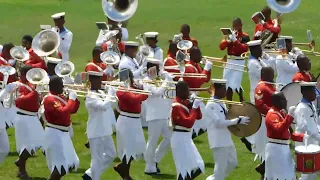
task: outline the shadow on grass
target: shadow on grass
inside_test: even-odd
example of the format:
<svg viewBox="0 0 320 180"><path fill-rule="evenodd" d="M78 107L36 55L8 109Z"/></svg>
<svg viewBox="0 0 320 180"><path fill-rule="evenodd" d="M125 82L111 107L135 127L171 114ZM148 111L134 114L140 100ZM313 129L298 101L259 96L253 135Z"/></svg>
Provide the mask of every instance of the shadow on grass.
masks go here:
<svg viewBox="0 0 320 180"><path fill-rule="evenodd" d="M205 165L205 167L212 168L213 168L215 164L211 162L206 162Z"/></svg>
<svg viewBox="0 0 320 180"><path fill-rule="evenodd" d="M8 156L19 156L19 154L15 151L14 152L10 152L9 151Z"/></svg>
<svg viewBox="0 0 320 180"><path fill-rule="evenodd" d="M196 144L203 144L204 142L202 140L198 139L193 139L193 142Z"/></svg>
<svg viewBox="0 0 320 180"><path fill-rule="evenodd" d="M72 122L72 125L81 125L81 123L77 122Z"/></svg>
<svg viewBox="0 0 320 180"><path fill-rule="evenodd" d="M76 174L84 174L87 169L82 168L78 168L76 172L74 171L71 173Z"/></svg>
<svg viewBox="0 0 320 180"><path fill-rule="evenodd" d="M47 180L49 178L39 177L31 177L31 180Z"/></svg>
<svg viewBox="0 0 320 180"><path fill-rule="evenodd" d="M121 162L120 158L116 157L113 161L114 162Z"/></svg>
<svg viewBox="0 0 320 180"><path fill-rule="evenodd" d="M154 179L175 179L176 177L176 175L168 174L163 173L165 174L161 174L149 175Z"/></svg>

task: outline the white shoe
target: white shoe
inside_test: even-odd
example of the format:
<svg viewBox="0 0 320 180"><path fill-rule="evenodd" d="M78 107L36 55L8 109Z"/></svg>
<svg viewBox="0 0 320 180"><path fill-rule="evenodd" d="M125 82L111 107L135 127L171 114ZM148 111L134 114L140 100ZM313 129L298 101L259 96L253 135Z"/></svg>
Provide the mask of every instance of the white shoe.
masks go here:
<svg viewBox="0 0 320 180"><path fill-rule="evenodd" d="M212 175L211 175L207 177L206 180L214 180L214 176Z"/></svg>
<svg viewBox="0 0 320 180"><path fill-rule="evenodd" d="M157 171L156 164L147 164L146 163L145 174L157 174Z"/></svg>

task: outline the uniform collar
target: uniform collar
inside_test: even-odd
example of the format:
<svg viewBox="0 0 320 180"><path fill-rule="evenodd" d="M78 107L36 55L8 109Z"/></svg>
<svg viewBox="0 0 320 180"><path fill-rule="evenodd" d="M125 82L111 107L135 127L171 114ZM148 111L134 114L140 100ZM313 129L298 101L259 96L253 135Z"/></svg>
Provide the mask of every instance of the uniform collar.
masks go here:
<svg viewBox="0 0 320 180"><path fill-rule="evenodd" d="M303 103L311 103L311 102L304 98L302 98L301 101Z"/></svg>
<svg viewBox="0 0 320 180"><path fill-rule="evenodd" d="M183 100L180 98L176 96L175 100L176 102L187 106L189 103L189 101L187 100Z"/></svg>
<svg viewBox="0 0 320 180"><path fill-rule="evenodd" d="M66 31L68 30L64 27L66 26L64 26L60 29L59 33L61 34L65 32Z"/></svg>
<svg viewBox="0 0 320 180"><path fill-rule="evenodd" d="M214 95L214 96L211 97L214 99L222 99L220 98L219 97Z"/></svg>

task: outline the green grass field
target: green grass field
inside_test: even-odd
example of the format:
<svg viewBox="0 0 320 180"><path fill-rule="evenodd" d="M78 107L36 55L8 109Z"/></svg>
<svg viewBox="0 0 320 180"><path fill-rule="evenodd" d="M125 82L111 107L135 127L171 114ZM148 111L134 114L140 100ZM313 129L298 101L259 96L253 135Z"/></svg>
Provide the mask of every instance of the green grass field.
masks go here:
<svg viewBox="0 0 320 180"><path fill-rule="evenodd" d="M140 0L138 9L128 26L130 40L134 40L135 35L148 31L160 31L159 44L166 53L168 42L175 34L179 33L180 25L186 23L191 25L191 35L197 38L201 49L204 55L221 57L226 53L219 50L219 44L222 37L219 28L224 27L230 27L233 18L238 17L242 18L244 25L244 29L252 38L254 25L250 18L253 13L260 10L266 4L265 0L230 0L226 1L214 0ZM39 24L53 24L50 16L54 13L64 11L66 12L66 27L72 31L74 35L71 51L70 59L76 66L78 72L83 70L85 65L91 58L91 52L98 34L95 23L106 19L101 8L101 0L4 0L0 0L0 45L10 41L19 46L23 35L28 34L35 35L39 30ZM297 10L283 16L282 35L293 35L295 42L307 42L306 29L312 30L315 41L320 40L318 34L320 28L317 24L319 17L320 0L303 1ZM75 134L73 141L80 160L80 166L77 172L69 174L63 179L69 180L80 179L83 174L90 164L90 155L89 150L85 148L84 144L87 140L85 133L87 117L87 112L83 103L80 110L73 118ZM253 170L257 163L253 161L254 155L248 152L238 138L234 136L234 140L238 154L239 167L233 171L227 179L232 180L257 180L260 176ZM166 179L176 179L176 172L172 156L170 151L160 164L162 175L152 177L144 175L145 162L133 162L131 170L132 177L137 180ZM10 140L11 152L0 166L0 180L6 180L16 179L17 167L13 164L17 157L15 146L14 130L9 128L8 132ZM47 179L50 173L46 164L45 157L39 152L36 157L29 159L27 166L29 175L35 179ZM197 178L203 180L213 172L214 162L207 141L207 135L205 134L195 140L197 146L206 165L206 173ZM317 76L320 69L320 58L311 57L312 61L312 72ZM110 167L103 175L102 179L121 179ZM249 101L249 84L248 75L244 74L242 83L245 90L245 97ZM222 69L213 69L213 78L222 78Z"/></svg>

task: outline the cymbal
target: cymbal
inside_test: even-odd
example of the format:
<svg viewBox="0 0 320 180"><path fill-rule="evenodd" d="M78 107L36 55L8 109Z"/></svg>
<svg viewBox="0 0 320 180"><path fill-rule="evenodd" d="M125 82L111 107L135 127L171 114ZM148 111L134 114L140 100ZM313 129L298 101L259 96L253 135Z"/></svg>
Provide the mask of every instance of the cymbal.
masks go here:
<svg viewBox="0 0 320 180"><path fill-rule="evenodd" d="M244 101L243 106L240 106L232 105L229 110L227 115L227 119L233 119L238 117L239 116L246 116L250 117L250 121L248 125L244 125L240 124L227 127L233 135L240 137L247 137L252 135L258 131L261 125L262 121L262 117L260 113L256 107L252 104Z"/></svg>

